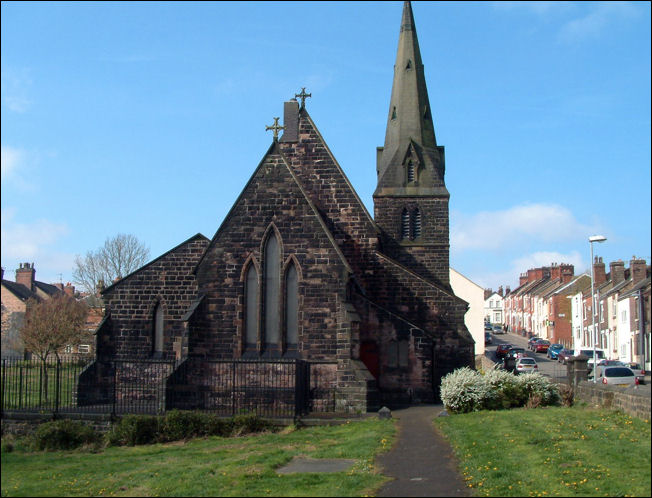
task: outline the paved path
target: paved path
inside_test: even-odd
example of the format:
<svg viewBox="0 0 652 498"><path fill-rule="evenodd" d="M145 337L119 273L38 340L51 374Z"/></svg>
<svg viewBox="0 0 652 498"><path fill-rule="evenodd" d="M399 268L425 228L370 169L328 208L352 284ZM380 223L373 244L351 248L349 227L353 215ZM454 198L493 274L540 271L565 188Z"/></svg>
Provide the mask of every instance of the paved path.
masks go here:
<svg viewBox="0 0 652 498"><path fill-rule="evenodd" d="M421 405L392 411L392 416L399 420L398 440L392 450L378 458L378 462L383 466L383 474L396 478L380 489L377 496L386 497L450 497L471 496L456 467L457 463L449 443L434 430L432 421L443 409L443 405Z"/></svg>

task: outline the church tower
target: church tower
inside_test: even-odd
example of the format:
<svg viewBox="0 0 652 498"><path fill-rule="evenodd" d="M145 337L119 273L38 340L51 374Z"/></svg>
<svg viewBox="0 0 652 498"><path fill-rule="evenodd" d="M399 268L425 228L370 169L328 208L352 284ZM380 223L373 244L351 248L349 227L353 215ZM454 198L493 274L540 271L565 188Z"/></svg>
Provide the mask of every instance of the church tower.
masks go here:
<svg viewBox="0 0 652 498"><path fill-rule="evenodd" d="M377 149L377 187L373 195L375 221L382 231L381 238L383 251L411 270L429 279L433 279L445 286L449 287L449 195L444 182L445 163L444 148L437 145L426 85L424 72L411 5L407 0L403 10L386 131L384 146Z"/></svg>

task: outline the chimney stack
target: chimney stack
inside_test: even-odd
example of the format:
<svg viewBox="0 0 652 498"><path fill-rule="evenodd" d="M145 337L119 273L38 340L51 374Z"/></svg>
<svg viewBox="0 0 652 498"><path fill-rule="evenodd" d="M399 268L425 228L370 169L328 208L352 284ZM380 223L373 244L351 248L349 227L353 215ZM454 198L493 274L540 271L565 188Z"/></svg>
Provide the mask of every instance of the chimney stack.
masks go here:
<svg viewBox="0 0 652 498"><path fill-rule="evenodd" d="M65 294L69 296L70 297L74 297L74 294L75 288L69 281L64 288L63 291L64 289Z"/></svg>
<svg viewBox="0 0 652 498"><path fill-rule="evenodd" d="M594 280L594 284L596 287L606 282L606 278L605 265L601 257L595 256L593 264Z"/></svg>
<svg viewBox="0 0 652 498"><path fill-rule="evenodd" d="M34 291L35 274L34 263L20 263L19 267L16 271L16 283L23 285L31 291Z"/></svg>
<svg viewBox="0 0 652 498"><path fill-rule="evenodd" d="M502 298L504 296L503 291L503 286L499 286L498 293Z"/></svg>
<svg viewBox="0 0 652 498"><path fill-rule="evenodd" d="M625 268L623 260L619 260L610 263L610 273L612 284L615 285L625 280Z"/></svg>
<svg viewBox="0 0 652 498"><path fill-rule="evenodd" d="M636 258L634 255L630 263L630 277L633 283L636 283L646 278L646 260Z"/></svg>

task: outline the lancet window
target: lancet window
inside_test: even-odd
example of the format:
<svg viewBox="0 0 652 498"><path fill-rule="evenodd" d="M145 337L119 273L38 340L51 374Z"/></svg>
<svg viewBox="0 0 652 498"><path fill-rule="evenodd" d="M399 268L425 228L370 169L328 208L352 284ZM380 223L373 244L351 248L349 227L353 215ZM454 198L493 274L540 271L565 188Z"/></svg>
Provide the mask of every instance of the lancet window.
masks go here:
<svg viewBox="0 0 652 498"><path fill-rule="evenodd" d="M162 354L163 350L164 342L164 309L159 301L154 308L153 317L153 344L152 351L154 356L158 356Z"/></svg>

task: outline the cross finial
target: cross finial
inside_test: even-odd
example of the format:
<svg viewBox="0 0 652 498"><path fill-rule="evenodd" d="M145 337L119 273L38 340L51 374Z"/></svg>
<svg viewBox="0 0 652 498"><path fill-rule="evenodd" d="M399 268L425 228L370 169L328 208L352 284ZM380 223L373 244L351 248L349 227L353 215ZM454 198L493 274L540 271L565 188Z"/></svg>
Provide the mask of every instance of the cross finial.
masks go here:
<svg viewBox="0 0 652 498"><path fill-rule="evenodd" d="M285 129L285 126L282 126L278 124L279 117L274 117L274 124L271 126L266 126L266 131L273 130L273 137L275 142L278 138L278 131L281 130Z"/></svg>
<svg viewBox="0 0 652 498"><path fill-rule="evenodd" d="M302 89L301 93L297 94L295 94L295 98L297 97L301 98L301 106L302 108L305 107L305 99L312 96L311 95L311 94L305 92L305 87L302 87Z"/></svg>

